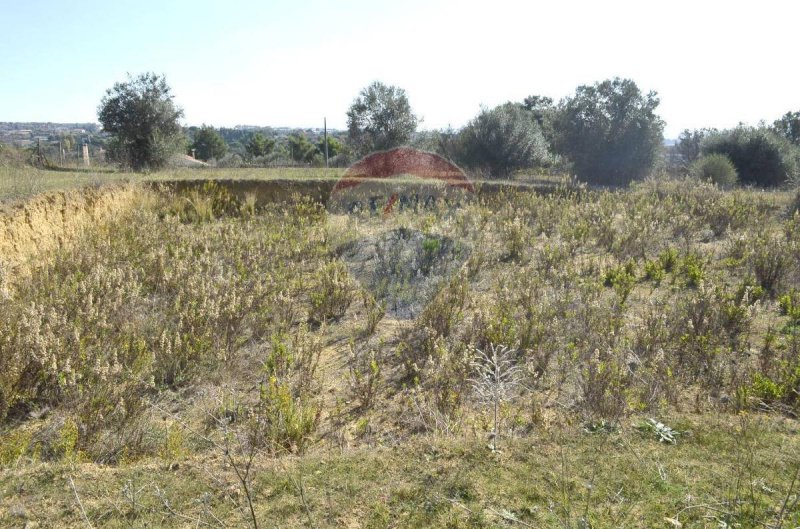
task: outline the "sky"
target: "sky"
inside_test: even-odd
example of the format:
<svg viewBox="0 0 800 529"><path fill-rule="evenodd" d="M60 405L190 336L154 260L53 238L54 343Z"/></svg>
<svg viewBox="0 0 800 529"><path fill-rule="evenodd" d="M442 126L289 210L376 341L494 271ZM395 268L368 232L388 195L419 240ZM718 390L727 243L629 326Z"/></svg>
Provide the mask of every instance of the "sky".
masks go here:
<svg viewBox="0 0 800 529"><path fill-rule="evenodd" d="M463 126L484 107L537 94L559 99L574 93L576 87L616 76L632 78L644 92L656 91L661 101L658 112L666 122L665 136L672 139L685 129L771 122L788 111L800 110L800 75L797 34L800 6L797 0L590 1L432 0L345 0L109 1L0 0L0 121L97 122L97 107L107 88L130 75L150 71L165 75L178 105L184 109L184 125L321 127L325 116L330 128L346 128L346 110L363 87L376 80L405 89L412 107L426 129Z"/></svg>

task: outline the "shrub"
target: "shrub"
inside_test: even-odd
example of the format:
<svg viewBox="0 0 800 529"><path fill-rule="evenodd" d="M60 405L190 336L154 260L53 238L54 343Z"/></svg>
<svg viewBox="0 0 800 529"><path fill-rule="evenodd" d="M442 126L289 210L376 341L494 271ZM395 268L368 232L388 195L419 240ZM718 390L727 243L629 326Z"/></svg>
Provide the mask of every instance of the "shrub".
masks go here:
<svg viewBox="0 0 800 529"><path fill-rule="evenodd" d="M303 452L317 426L321 411L321 405L318 398L319 388L316 376L316 372L322 348L320 341L310 337L305 326L301 326L291 338L283 333L273 336L270 351L264 363L263 378L260 390L260 399L253 412L249 431L251 442L258 446L268 446L274 450L286 450L292 452Z"/></svg>
<svg viewBox="0 0 800 529"><path fill-rule="evenodd" d="M737 184L738 178L736 168L728 157L723 154L711 154L700 157L690 167L690 174L693 176L702 180L709 180L721 187L731 187Z"/></svg>
<svg viewBox="0 0 800 529"><path fill-rule="evenodd" d="M702 151L704 155L719 154L727 156L736 168L741 182L745 184L752 184L767 187L781 186L795 175L797 168L795 150L788 141L767 129L741 126L734 129L711 134L703 140Z"/></svg>
<svg viewBox="0 0 800 529"><path fill-rule="evenodd" d="M527 228L519 217L515 217L513 220L509 219L504 221L500 227L500 233L506 248L505 258L509 260L518 260L522 255L529 241L529 233Z"/></svg>
<svg viewBox="0 0 800 529"><path fill-rule="evenodd" d="M362 411L371 408L376 398L382 376L382 363L376 350L372 348L358 347L351 343L349 349L349 359L348 363L349 373L349 383L351 391L358 400Z"/></svg>
<svg viewBox="0 0 800 529"><path fill-rule="evenodd" d="M595 349L581 372L580 384L581 406L588 421L594 422L600 419L609 420L613 423L617 423L627 409L627 403L623 391L628 383L625 368L611 350L601 354L600 349Z"/></svg>
<svg viewBox="0 0 800 529"><path fill-rule="evenodd" d="M800 364L792 365L784 364L780 373L774 378L768 376L760 373L755 373L751 392L765 404L770 405L780 405L792 408L797 407L800 402Z"/></svg>
<svg viewBox="0 0 800 529"><path fill-rule="evenodd" d="M666 273L670 273L674 271L678 263L678 251L673 248L668 248L661 253L658 258L660 262L662 267Z"/></svg>
<svg viewBox="0 0 800 529"><path fill-rule="evenodd" d="M687 285L691 287L698 287L704 279L706 274L706 260L696 253L688 253L681 261L679 270L681 274L685 279Z"/></svg>
<svg viewBox="0 0 800 529"><path fill-rule="evenodd" d="M664 267L662 263L659 259L650 260L645 262L644 269L644 279L649 281L653 281L658 285L663 280L666 274Z"/></svg>
<svg viewBox="0 0 800 529"><path fill-rule="evenodd" d="M31 451L32 445L32 435L30 431L21 428L10 431L6 433L0 434L0 468L7 467L17 463L23 457Z"/></svg>
<svg viewBox="0 0 800 529"><path fill-rule="evenodd" d="M800 323L800 291L796 290L792 290L791 292L782 296L778 299L781 314L789 317L793 323Z"/></svg>
<svg viewBox="0 0 800 529"><path fill-rule="evenodd" d="M513 103L507 103L490 110L484 109L458 134L458 161L469 167L484 170L492 177L504 177L516 170L540 165L546 162L548 155L547 144L533 114L521 106Z"/></svg>
<svg viewBox="0 0 800 529"><path fill-rule="evenodd" d="M271 375L261 386L259 405L254 416L254 423L251 429L251 441L260 446L267 445L275 451L284 450L294 453L302 453L310 440L310 434L315 431L320 417L321 409L318 401L306 395L293 396L291 384L287 380L282 381Z"/></svg>
<svg viewBox="0 0 800 529"><path fill-rule="evenodd" d="M632 260L624 264L606 271L603 275L603 284L608 287L613 287L621 303L624 304L630 294L635 286L636 282L636 262Z"/></svg>
<svg viewBox="0 0 800 529"><path fill-rule="evenodd" d="M451 280L449 284L443 287L437 295L428 303L418 319L418 326L422 329L429 329L435 337L447 337L456 323L460 318L469 293L469 285L462 273Z"/></svg>
<svg viewBox="0 0 800 529"><path fill-rule="evenodd" d="M327 320L342 318L352 301L355 291L344 264L336 261L324 265L317 275L317 286L311 294L311 307L310 320L320 323Z"/></svg>
<svg viewBox="0 0 800 529"><path fill-rule="evenodd" d="M755 234L752 251L750 255L750 263L754 275L760 286L774 296L778 287L795 264L791 244L785 237L778 235Z"/></svg>

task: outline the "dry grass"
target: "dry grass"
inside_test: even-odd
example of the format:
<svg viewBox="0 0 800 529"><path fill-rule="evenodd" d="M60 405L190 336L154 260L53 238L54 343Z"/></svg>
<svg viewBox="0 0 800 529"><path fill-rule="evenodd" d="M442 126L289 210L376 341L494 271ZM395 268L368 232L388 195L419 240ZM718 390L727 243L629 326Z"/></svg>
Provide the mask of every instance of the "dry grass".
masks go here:
<svg viewBox="0 0 800 529"><path fill-rule="evenodd" d="M90 524L114 526L243 524L250 520L248 494L262 526L494 526L506 523L550 527L690 526L793 527L799 523L796 489L800 329L783 297L800 287L800 217L789 215L790 193L721 190L687 181L648 182L624 191L592 191L566 184L545 194L526 189L479 194L461 202L400 208L390 217L365 211L346 220L301 197L278 203L245 200L214 184L169 194L128 186L89 193L64 193L37 198L5 215L6 247L16 262L36 265L5 272L0 329L0 400L6 417L2 429L3 522L56 520L59 525L86 524L75 497L79 496ZM495 343L514 347L515 388L498 403L499 453L487 450L495 418L471 388L476 358ZM653 416L679 432L677 444L659 443L653 430L640 425ZM253 455L252 475L235 477ZM49 243L47 259L33 240ZM408 242L396 252L390 241Z"/></svg>

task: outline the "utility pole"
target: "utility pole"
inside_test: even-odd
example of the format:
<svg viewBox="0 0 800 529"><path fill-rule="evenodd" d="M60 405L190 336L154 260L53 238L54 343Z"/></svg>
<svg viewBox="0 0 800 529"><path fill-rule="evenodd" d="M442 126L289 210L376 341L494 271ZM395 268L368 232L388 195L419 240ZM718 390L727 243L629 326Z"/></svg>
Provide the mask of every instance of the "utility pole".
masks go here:
<svg viewBox="0 0 800 529"><path fill-rule="evenodd" d="M328 144L327 130L327 126L326 117L324 117L324 145L325 163L326 169L329 168Z"/></svg>

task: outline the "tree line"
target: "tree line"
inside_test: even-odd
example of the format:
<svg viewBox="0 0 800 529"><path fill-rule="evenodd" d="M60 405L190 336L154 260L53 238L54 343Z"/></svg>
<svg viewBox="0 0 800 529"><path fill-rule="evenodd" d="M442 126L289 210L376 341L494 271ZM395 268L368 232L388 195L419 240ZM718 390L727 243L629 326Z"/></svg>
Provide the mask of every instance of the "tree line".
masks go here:
<svg viewBox="0 0 800 529"><path fill-rule="evenodd" d="M643 93L633 80L616 78L581 86L557 102L546 96L532 95L519 102L509 102L482 110L460 130L418 131L419 121L403 88L375 82L361 90L347 111L347 135L339 138L328 136L328 155L342 165L375 151L410 145L443 155L466 169L488 178L506 178L520 170L564 171L592 184L624 185L665 168L664 163L664 122L657 112L660 101L657 92ZM163 76L146 73L116 84L107 91L98 108L99 122L113 137L109 150L111 159L137 170L156 169L165 165L172 153L184 149L201 159L256 164L282 160L321 166L325 147L322 139L311 139L301 132L279 140L259 132L242 131L234 142L226 142L221 130L205 125L184 131L177 121L184 116ZM770 125L763 123L756 127L741 125L729 130L703 129L683 132L673 148L670 169L727 185L738 183L775 187L798 178L800 163L800 112L789 112Z"/></svg>

